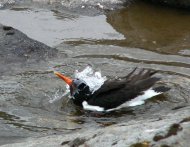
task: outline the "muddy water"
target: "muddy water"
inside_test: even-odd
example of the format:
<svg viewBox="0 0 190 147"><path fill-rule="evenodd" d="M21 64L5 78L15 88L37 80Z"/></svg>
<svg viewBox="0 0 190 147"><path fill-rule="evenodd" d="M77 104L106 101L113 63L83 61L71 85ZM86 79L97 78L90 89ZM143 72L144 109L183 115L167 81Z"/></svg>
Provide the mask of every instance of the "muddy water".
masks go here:
<svg viewBox="0 0 190 147"><path fill-rule="evenodd" d="M118 44L147 49L163 53L176 54L180 53L181 50L187 50L190 46L189 41L190 43L190 38L189 34L190 30L189 26L190 24L190 11L179 11L175 9L162 9L162 7L156 6L150 4L142 3L138 4L140 5L135 5L130 9L125 9L118 12L112 14L108 16L107 21L119 32L120 32L126 36L126 41Z"/></svg>
<svg viewBox="0 0 190 147"><path fill-rule="evenodd" d="M139 2L133 5L131 4L129 8L125 8L118 11L114 11L110 13L108 13L107 18L107 22L112 25L113 28L118 32L124 35L125 39L111 40L107 39L103 40L96 40L91 42L95 43L106 44L123 46L132 47L142 48L143 49L166 54L182 54L185 52L189 55L188 50L190 46L190 38L189 34L190 30L189 26L190 24L190 11L171 9L173 8L164 8L160 6L157 6L146 3ZM78 43L85 43L85 39L84 41Z"/></svg>
<svg viewBox="0 0 190 147"><path fill-rule="evenodd" d="M190 78L189 36L190 32L189 27L190 14L188 12L172 10L141 3L134 4L124 9L112 12L105 15L92 16L82 15L60 9L56 10L50 7L38 8L28 2L24 7L15 5L10 8L0 10L0 23L12 26L18 29L26 34L30 37L54 47L59 50L60 55L64 55L64 58L57 57L34 65L29 68L24 67L7 75L1 75L0 82L0 144L18 142L27 137L35 137L56 134L66 134L80 130L95 129L119 123L126 123L130 120L157 118L176 109L184 108L189 106ZM58 70L72 77L75 70L77 69L81 70L89 64L96 70L101 70L103 74L110 78L117 76L123 76L133 69L134 67L155 69L161 71L156 75L163 78L162 83L173 88L166 94L154 98L150 100L144 105L133 108L127 108L120 111L104 114L88 113L76 107L69 101L67 95L62 97L66 89L64 83L53 75L53 70ZM51 102L56 97L57 101Z"/></svg>

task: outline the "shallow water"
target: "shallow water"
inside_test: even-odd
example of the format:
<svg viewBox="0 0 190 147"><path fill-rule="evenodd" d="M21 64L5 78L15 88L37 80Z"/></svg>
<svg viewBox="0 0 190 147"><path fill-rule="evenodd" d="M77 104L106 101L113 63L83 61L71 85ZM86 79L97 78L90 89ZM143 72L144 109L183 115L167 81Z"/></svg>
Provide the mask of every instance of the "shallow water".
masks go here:
<svg viewBox="0 0 190 147"><path fill-rule="evenodd" d="M20 30L24 33L28 35L30 37L46 44L50 46L55 46L61 43L65 40L85 39L88 38L96 40L105 39L121 39L125 38L121 34L116 32L106 21L106 17L104 15L96 16L93 17L68 14L67 13L69 12L62 13L64 14L59 14L59 12L52 10L53 11L36 9L29 10L15 11L15 9L11 9L13 10L2 10L0 14L0 19L2 24L7 25L9 25ZM93 27L96 26L95 28Z"/></svg>
<svg viewBox="0 0 190 147"><path fill-rule="evenodd" d="M161 53L168 54L177 54L184 55L183 52L188 52L190 44L190 38L189 34L190 30L189 25L190 27L190 12L185 10L181 10L152 5L147 3L138 2L138 3L131 5L127 8L112 12L107 14L107 22L112 25L113 28L118 32L124 35L125 39L112 40L106 39L102 40L95 40L91 39L81 40L77 42L67 42L72 44L73 43L78 44L91 42L93 44L100 44L117 45L121 46L134 47ZM185 55L189 56L188 53Z"/></svg>
<svg viewBox="0 0 190 147"><path fill-rule="evenodd" d="M56 9L45 5L43 8L39 8L29 2L22 5L16 5L0 10L0 23L12 26L20 30L32 38L59 49L60 54L65 54L65 58L58 58L51 59L47 62L42 62L29 68L22 68L12 72L11 75L1 75L0 80L0 139L0 144L17 142L27 137L33 137L44 136L54 134L66 134L71 132L90 128L95 130L99 128L122 122L126 123L132 120L144 119L163 115L170 112L174 109L186 107L189 103L190 83L189 79L190 75L190 65L189 48L190 36L189 23L190 16L189 12L159 7L143 3L135 3L124 9L106 13L106 15L89 16L71 12L67 10ZM142 106L131 108L126 108L119 111L103 114L85 112L72 104L67 95L63 96L67 89L63 81L58 79L53 73L54 70L59 71L69 76L74 77L75 69L80 71L90 64L95 70L100 71L109 78L123 76L130 72L134 67L154 69L161 71L155 75L163 78L162 84L173 87L168 93L153 98L149 100Z"/></svg>

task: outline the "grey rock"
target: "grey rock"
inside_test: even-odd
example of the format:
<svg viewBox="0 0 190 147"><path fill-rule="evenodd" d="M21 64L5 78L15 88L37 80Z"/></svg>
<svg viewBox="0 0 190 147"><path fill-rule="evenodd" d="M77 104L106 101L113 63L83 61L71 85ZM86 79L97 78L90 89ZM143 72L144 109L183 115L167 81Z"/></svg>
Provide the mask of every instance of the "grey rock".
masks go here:
<svg viewBox="0 0 190 147"><path fill-rule="evenodd" d="M121 147L132 146L137 143L143 143L147 142L148 145L161 146L161 145L176 146L174 147L181 146L188 147L188 136L190 131L190 127L189 114L190 107L177 111L173 111L173 113L167 114L160 119L156 118L142 119L144 118L137 118L137 120L132 120L127 122L114 125L103 128L95 129L97 130L91 129L85 130L65 135L55 135L38 138L27 138L24 142L12 144L3 145L2 147L12 147L10 146L19 147L29 147L58 146L84 146L89 147L87 146L93 147L100 146L98 147L111 146L117 146ZM166 134L166 136L158 141L154 139L157 134L158 137L158 134Z"/></svg>
<svg viewBox="0 0 190 147"><path fill-rule="evenodd" d="M21 32L9 26L4 26L0 24L0 59L1 57L0 64L0 71L1 75L6 72L12 71L10 70L12 69L16 66L17 68L19 67L23 68L28 66L31 65L39 64L41 61L45 61L49 59L57 56L57 50L49 47L46 45L35 40L31 39ZM18 69L14 69L17 70L19 70Z"/></svg>
<svg viewBox="0 0 190 147"><path fill-rule="evenodd" d="M1 58L0 63L0 70L1 74L0 81L0 126L0 144L4 147L38 147L75 146L94 147L116 146L121 147L141 145L144 144L148 146L177 146L189 147L190 123L190 108L189 104L190 86L190 82L189 78L190 72L188 65L189 57L182 57L178 55L164 55L139 49L124 48L112 46L85 45L77 46L62 46L56 47L60 52L43 44L29 38L19 31L7 26L1 26L0 33L0 44L1 49L0 54ZM135 108L123 110L100 116L95 116L98 114L90 114L79 111L73 105L65 103L63 99L54 103L48 103L49 98L56 97L56 94L62 95L65 90L62 81L57 80L53 74L52 69L63 71L69 75L75 70L84 67L90 63L93 63L93 65L103 70L104 74L113 77L117 75L121 76L129 71L136 66L144 68L151 68L160 70L160 77L163 77L163 82L171 88L169 92L159 97L154 98L147 102L143 105ZM61 51L67 54L67 58L56 58ZM186 65L183 68L179 63L182 63ZM14 75L6 75L8 71ZM168 61L171 62L168 66Z"/></svg>
<svg viewBox="0 0 190 147"><path fill-rule="evenodd" d="M57 50L51 48L46 45L36 41L29 38L24 34L17 30L9 26L6 26L0 25L0 49L1 47L0 53L1 57L6 63L15 62L25 62L33 60L34 61L35 60L36 62L41 60L45 60L46 58L50 58L55 56L57 52Z"/></svg>

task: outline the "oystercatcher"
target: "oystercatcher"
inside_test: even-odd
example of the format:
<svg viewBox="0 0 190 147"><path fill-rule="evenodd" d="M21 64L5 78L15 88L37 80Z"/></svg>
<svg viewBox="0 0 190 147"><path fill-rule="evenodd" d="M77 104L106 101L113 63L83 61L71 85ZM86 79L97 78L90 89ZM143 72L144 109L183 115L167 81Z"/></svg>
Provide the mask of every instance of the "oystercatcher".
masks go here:
<svg viewBox="0 0 190 147"><path fill-rule="evenodd" d="M114 110L119 109L124 106L134 106L139 105L144 103L144 100L163 93L164 92L168 91L170 88L163 86L158 86L153 88L154 84L161 79L157 77L152 77L157 71L142 69L136 74L135 73L137 68L136 68L131 72L127 75L127 76L112 80L106 80L102 86L98 89L96 91L92 92L87 84L84 80L78 78L74 79L72 79L58 72L54 72L54 73L68 84L70 88L70 92L73 102L77 105L83 107L84 110L97 111L110 111Z"/></svg>

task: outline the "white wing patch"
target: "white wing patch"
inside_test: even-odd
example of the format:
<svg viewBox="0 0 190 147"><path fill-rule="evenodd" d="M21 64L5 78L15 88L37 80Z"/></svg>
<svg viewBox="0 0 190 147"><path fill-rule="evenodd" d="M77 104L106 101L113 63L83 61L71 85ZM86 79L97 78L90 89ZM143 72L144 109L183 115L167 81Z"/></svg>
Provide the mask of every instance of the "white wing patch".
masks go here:
<svg viewBox="0 0 190 147"><path fill-rule="evenodd" d="M141 105L145 103L145 99L146 100L152 97L163 93L164 92L158 92L154 91L151 87L150 89L146 90L143 95L140 95L130 101L128 101L119 106L115 108L106 110L108 112L120 109L124 107L128 107L131 106L129 107Z"/></svg>
<svg viewBox="0 0 190 147"><path fill-rule="evenodd" d="M145 100L146 100L154 96L161 94L163 92L157 92L151 88L147 90L145 90L143 95L140 95L130 101L128 101L125 103L124 103L121 105L115 108L106 110L108 112L120 109L124 107L129 107L136 106L144 104ZM93 111L105 111L103 107L96 106L90 105L85 101L83 101L82 106L83 104L83 109Z"/></svg>
<svg viewBox="0 0 190 147"><path fill-rule="evenodd" d="M83 101L82 105L84 110L97 111L101 111L99 112L104 111L104 108L97 106L90 105L85 101Z"/></svg>
<svg viewBox="0 0 190 147"><path fill-rule="evenodd" d="M143 92L145 93L142 95L140 95L128 102L128 106L135 106L144 104L144 101L154 96L161 94L163 92L157 92L155 91L151 88L149 89Z"/></svg>

